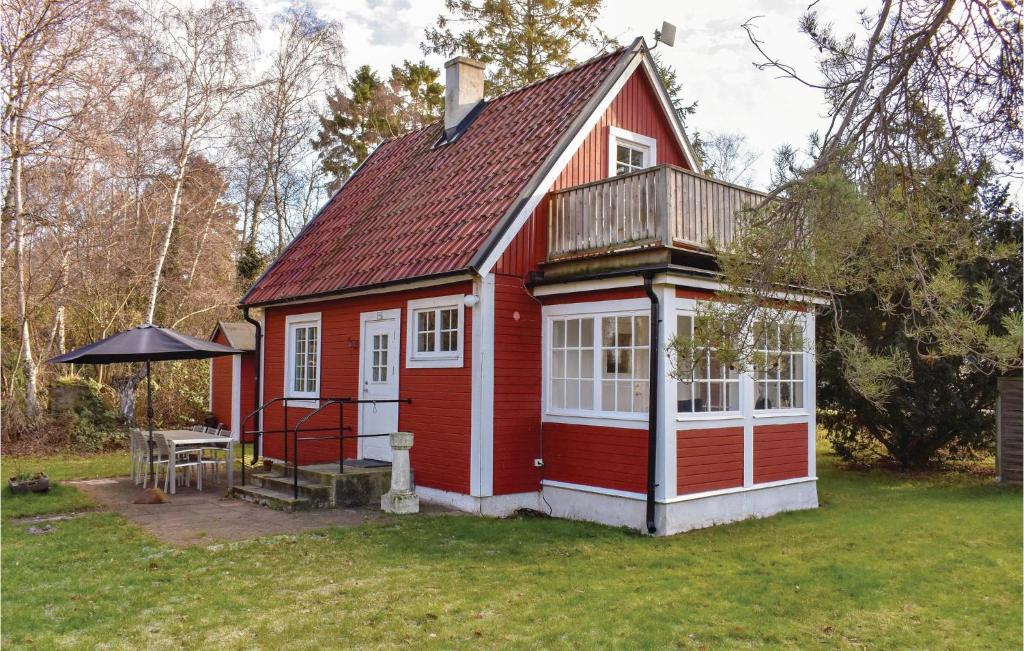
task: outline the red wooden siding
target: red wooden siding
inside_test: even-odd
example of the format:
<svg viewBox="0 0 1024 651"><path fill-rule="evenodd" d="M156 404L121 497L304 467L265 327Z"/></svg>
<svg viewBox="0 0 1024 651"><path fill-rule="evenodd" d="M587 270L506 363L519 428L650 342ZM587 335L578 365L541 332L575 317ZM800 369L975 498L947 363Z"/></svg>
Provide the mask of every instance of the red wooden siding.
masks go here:
<svg viewBox="0 0 1024 651"><path fill-rule="evenodd" d="M400 397L413 399L412 404L399 406L399 429L414 433L411 461L417 485L464 493L469 493L471 409L472 310L465 309L463 326L464 364L459 368L433 368L411 369L405 367L407 300L473 292L469 282L417 290L268 308L265 329L265 400L280 396L283 390L285 317L290 314L321 313L321 397L359 397L360 313L400 308L402 314L399 334L400 362L399 389ZM337 441L300 443L300 462L305 463L337 461ZM330 407L309 422L312 427L338 427L337 407ZM283 428L283 407L276 405L267 409L265 428L270 430ZM264 448L269 457L282 458L281 435L267 436ZM357 433L358 407L345 407L345 422ZM289 408L289 417L292 427L309 409ZM346 440L345 457L356 457L356 443Z"/></svg>
<svg viewBox="0 0 1024 651"><path fill-rule="evenodd" d="M495 291L494 378L494 437L493 488L496 495L539 490L540 469L534 467L534 459L540 457L541 397L542 372L541 367L541 307L527 291L518 277L497 276Z"/></svg>
<svg viewBox="0 0 1024 651"><path fill-rule="evenodd" d="M543 296L539 299L546 305L557 305L606 301L612 301L648 297L642 287L637 286L575 293Z"/></svg>
<svg viewBox="0 0 1024 651"><path fill-rule="evenodd" d="M544 479L641 493L646 492L647 430L557 423L543 423L543 444L545 466Z"/></svg>
<svg viewBox="0 0 1024 651"><path fill-rule="evenodd" d="M791 424L755 426L753 435L754 441L754 483L761 483L807 476L808 442L808 425L804 423Z"/></svg>
<svg viewBox="0 0 1024 651"><path fill-rule="evenodd" d="M743 483L743 427L730 427L726 428L679 430L677 434L677 494L693 493L726 488L741 487Z"/></svg>
<svg viewBox="0 0 1024 651"><path fill-rule="evenodd" d="M707 290L695 289L680 287L676 287L676 298L686 298L700 300L714 300L716 296L715 292Z"/></svg>
<svg viewBox="0 0 1024 651"><path fill-rule="evenodd" d="M654 138L657 142L657 164L672 164L687 168L684 155L678 144L651 85L642 69L638 68L626 83L554 183L552 189L557 190L609 177L608 149L609 127L613 126ZM546 256L547 240L547 201L543 200L494 267L495 273L521 276L536 269Z"/></svg>
<svg viewBox="0 0 1024 651"><path fill-rule="evenodd" d="M240 407L239 426L241 430L253 430L257 428L258 418L253 416L246 424L241 421L251 414L256 407L254 393L254 381L256 370L256 352L247 352L241 357ZM245 440L250 443L253 439L253 435L248 435Z"/></svg>
<svg viewBox="0 0 1024 651"><path fill-rule="evenodd" d="M212 381L211 405L210 410L213 415L223 427L230 428L232 420L232 380L233 356L214 357L211 361L213 374ZM214 339L215 343L229 345L222 332L218 332Z"/></svg>

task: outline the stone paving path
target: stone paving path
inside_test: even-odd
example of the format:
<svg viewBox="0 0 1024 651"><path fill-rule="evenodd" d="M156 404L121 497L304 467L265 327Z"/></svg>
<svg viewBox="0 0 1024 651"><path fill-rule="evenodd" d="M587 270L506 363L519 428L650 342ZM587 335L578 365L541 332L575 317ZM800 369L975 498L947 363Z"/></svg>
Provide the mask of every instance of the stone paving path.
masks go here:
<svg viewBox="0 0 1024 651"><path fill-rule="evenodd" d="M179 546L205 545L225 541L241 540L261 536L294 533L328 527L352 527L369 523L392 521L395 517L372 508L343 508L287 513L224 497L224 490L215 486L201 492L189 487L179 488L166 504L144 505L131 503L141 490L127 477L67 482L92 498L104 508L119 513L162 541ZM454 512L444 508L432 505L423 505L420 515L403 517L420 517Z"/></svg>

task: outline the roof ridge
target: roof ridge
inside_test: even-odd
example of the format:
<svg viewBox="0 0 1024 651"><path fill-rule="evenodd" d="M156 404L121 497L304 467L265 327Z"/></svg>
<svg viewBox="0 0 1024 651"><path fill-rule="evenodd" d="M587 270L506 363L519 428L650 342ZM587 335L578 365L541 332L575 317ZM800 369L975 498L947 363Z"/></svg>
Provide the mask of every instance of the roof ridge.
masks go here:
<svg viewBox="0 0 1024 651"><path fill-rule="evenodd" d="M610 51L596 54L588 59L572 67L564 69L542 78L490 98L485 98L481 100L486 104L496 101L547 82L561 76L574 72L612 56L623 52L628 47L624 45ZM403 133L383 140L379 143L377 148L383 145L400 140L410 135L439 124L443 123L443 114L439 118Z"/></svg>
<svg viewBox="0 0 1024 651"><path fill-rule="evenodd" d="M509 90L492 98L486 99L487 102L492 102L507 97L568 74L594 64L609 57L620 54L626 50L628 46L620 46L617 48L607 52L597 54L586 60L572 67L566 68L557 72L514 89Z"/></svg>

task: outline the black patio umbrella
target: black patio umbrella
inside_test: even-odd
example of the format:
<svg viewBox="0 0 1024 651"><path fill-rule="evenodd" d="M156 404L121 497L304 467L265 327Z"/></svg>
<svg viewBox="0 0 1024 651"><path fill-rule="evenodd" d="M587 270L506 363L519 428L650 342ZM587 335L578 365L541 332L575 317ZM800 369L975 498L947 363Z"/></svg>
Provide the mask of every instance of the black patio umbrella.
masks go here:
<svg viewBox="0 0 1024 651"><path fill-rule="evenodd" d="M153 451L153 417L150 363L156 361L191 359L202 359L235 354L243 352L233 348L180 333L173 330L148 324L144 324L83 346L51 359L50 363L103 364L135 362L145 362L147 389L147 417L149 434L150 462L150 475L154 472Z"/></svg>

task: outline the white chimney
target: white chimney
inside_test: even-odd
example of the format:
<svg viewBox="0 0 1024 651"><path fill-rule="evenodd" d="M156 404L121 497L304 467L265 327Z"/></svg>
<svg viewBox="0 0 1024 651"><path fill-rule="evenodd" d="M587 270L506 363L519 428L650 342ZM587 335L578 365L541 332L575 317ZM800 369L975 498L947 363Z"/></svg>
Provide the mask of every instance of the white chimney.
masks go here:
<svg viewBox="0 0 1024 651"><path fill-rule="evenodd" d="M446 133L457 127L479 102L483 100L484 90L484 63L465 57L459 56L445 63L446 75L444 126Z"/></svg>

